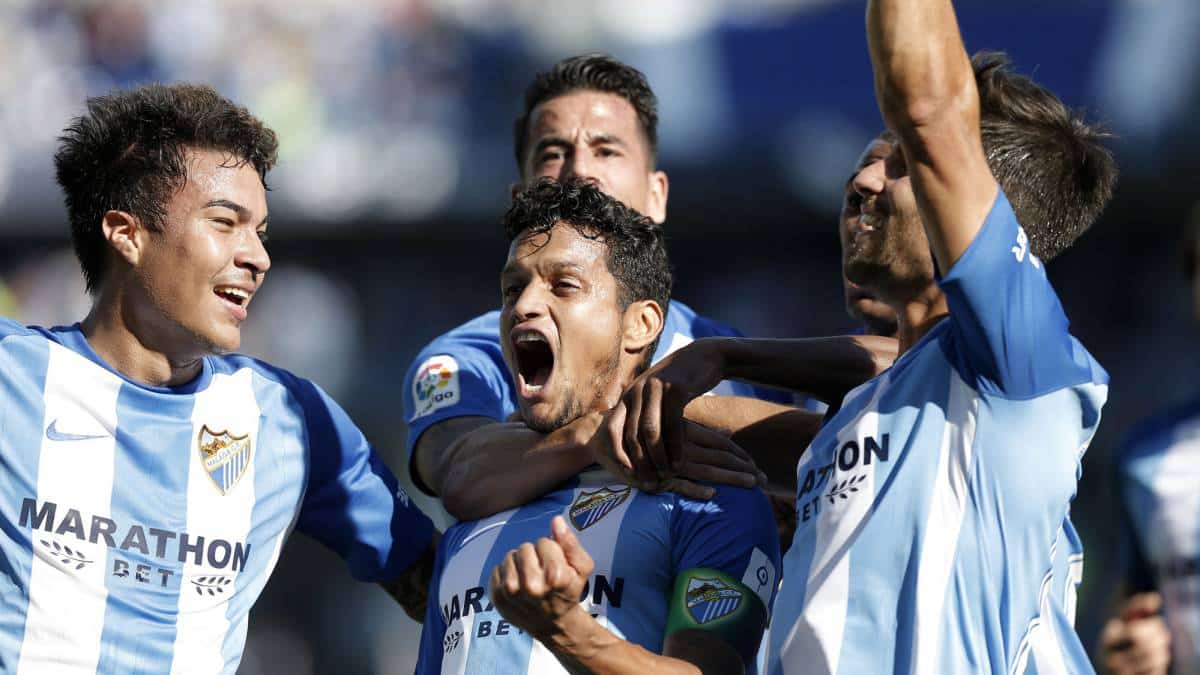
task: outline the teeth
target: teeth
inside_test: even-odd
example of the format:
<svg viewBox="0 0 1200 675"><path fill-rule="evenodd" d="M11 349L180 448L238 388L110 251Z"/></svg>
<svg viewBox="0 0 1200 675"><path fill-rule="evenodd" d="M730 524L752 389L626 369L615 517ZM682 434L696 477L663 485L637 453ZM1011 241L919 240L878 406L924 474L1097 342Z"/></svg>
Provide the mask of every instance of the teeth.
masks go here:
<svg viewBox="0 0 1200 675"><path fill-rule="evenodd" d="M220 293L236 297L244 300L249 298L249 293L239 288L225 287L221 287L216 290Z"/></svg>
<svg viewBox="0 0 1200 675"><path fill-rule="evenodd" d="M864 214L860 216L860 221L863 226L869 228L874 229L878 225L879 219L876 215Z"/></svg>
<svg viewBox="0 0 1200 675"><path fill-rule="evenodd" d="M515 343L540 342L545 342L545 339L539 334L532 332L518 334L515 339Z"/></svg>

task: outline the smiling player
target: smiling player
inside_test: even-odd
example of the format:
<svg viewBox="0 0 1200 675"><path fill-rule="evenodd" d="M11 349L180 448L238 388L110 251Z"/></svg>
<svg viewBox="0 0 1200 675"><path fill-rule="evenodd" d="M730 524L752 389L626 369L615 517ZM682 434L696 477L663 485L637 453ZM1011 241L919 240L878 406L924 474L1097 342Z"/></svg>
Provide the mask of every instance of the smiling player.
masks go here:
<svg viewBox="0 0 1200 675"><path fill-rule="evenodd" d="M271 264L265 246L268 217L264 177L276 160L276 137L261 122L206 86L156 85L88 100L87 112L65 130L55 162L69 214L72 238L94 306L80 324L50 329L29 328L0 317L0 616L0 672L234 673L242 656L250 609L259 596L293 525L343 556L356 578L380 582L416 617L421 616L435 540L431 522L416 509L343 410L314 384L255 360L235 354L250 305Z"/></svg>

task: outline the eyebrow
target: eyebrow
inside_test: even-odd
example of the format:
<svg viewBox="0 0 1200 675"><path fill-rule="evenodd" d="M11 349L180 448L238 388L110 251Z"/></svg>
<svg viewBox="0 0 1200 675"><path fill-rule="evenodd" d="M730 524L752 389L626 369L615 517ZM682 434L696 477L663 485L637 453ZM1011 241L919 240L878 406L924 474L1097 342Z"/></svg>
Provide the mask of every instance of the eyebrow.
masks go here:
<svg viewBox="0 0 1200 675"><path fill-rule="evenodd" d="M214 199L206 203L203 208L209 208L216 207L225 208L234 211L242 221L250 218L250 211L245 207L235 202L225 199ZM264 217L258 226L268 225L268 216Z"/></svg>
<svg viewBox="0 0 1200 675"><path fill-rule="evenodd" d="M585 268L577 263L565 261L550 262L547 266L549 273L560 273L564 271L570 271L580 273L584 272ZM503 268L500 274L501 280L511 277L520 273L524 273L528 269L521 265L516 261L512 261Z"/></svg>

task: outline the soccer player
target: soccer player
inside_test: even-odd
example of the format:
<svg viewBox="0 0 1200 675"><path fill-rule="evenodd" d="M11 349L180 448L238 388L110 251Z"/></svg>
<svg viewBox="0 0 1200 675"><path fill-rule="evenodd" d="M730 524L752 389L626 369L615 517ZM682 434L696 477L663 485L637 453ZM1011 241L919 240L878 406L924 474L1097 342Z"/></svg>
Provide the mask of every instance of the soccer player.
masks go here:
<svg viewBox="0 0 1200 675"><path fill-rule="evenodd" d="M314 537L344 558L356 578L383 583L414 617L421 618L436 541L431 522L414 507L346 413L313 383L251 358L234 355L250 305L269 268L265 176L276 160L277 137L256 118L206 86L148 86L88 100L86 113L65 129L55 160L58 181L64 190L73 243L94 305L80 324L50 329L26 327L0 317L0 598L0 669L5 672L140 673L235 673L242 654L249 615L293 527Z"/></svg>
<svg viewBox="0 0 1200 675"><path fill-rule="evenodd" d="M640 492L599 467L590 467L542 497L484 519L459 523L448 530L439 548L417 673L509 673L588 672L632 673L705 672L751 672L776 588L779 553L770 507L759 489L715 485L711 502L672 494ZM662 227L585 182L543 179L518 196L504 220L511 247L502 276L501 345L517 391L522 420L544 434L591 415L599 427L626 385L647 365L662 334L671 281ZM558 355L552 379L538 376L543 350L550 348ZM693 424L688 430L696 440L713 433ZM588 441L599 446L614 440L600 432Z"/></svg>
<svg viewBox="0 0 1200 675"><path fill-rule="evenodd" d="M1130 432L1117 457L1117 479L1121 532L1119 607L1100 633L1101 662L1110 672L1120 675L1167 673L1200 673L1200 594L1196 590L1200 581L1200 483L1197 479L1196 450L1200 441L1200 400L1193 399L1152 417ZM1195 318L1200 318L1200 211L1188 225L1184 242L1185 270L1192 285Z"/></svg>
<svg viewBox="0 0 1200 675"><path fill-rule="evenodd" d="M409 425L408 446L413 482L422 490L440 496L446 509L458 519L478 518L528 501L551 489L593 462L583 443L594 431L587 417L543 435L518 424L503 424L517 409L516 393L501 354L498 311L491 311L450 331L423 348L408 371L403 407ZM541 177L586 179L657 223L666 220L668 176L656 167L657 101L644 76L638 70L604 55L586 55L565 59L537 77L526 91L524 111L514 127L515 152L522 182L529 184ZM698 447L695 455L680 469L684 478L754 485L759 471L738 454ZM655 359L699 337L737 334L733 329L701 316L679 301L671 300ZM742 384L722 383L714 392L786 400ZM711 488L677 479L672 487L696 498L711 495ZM785 411L789 408L755 401L760 414ZM548 351L541 356L548 377L553 371L555 354Z"/></svg>
<svg viewBox="0 0 1200 675"><path fill-rule="evenodd" d="M895 337L897 332L897 320L895 311L871 292L846 278L845 268L846 252L852 247L854 230L861 216L863 198L855 186L855 179L864 168L883 160L892 150L895 140L891 134L885 131L869 143L857 160L855 167L844 187L843 201L839 217L839 238L843 255L842 279L847 313L862 324L863 333L867 335Z"/></svg>
<svg viewBox="0 0 1200 675"><path fill-rule="evenodd" d="M811 445L797 468L799 526L785 561L784 585L771 634L771 673L1087 671L1091 668L1067 619L1074 597L1062 559L1081 456L1094 432L1107 391L1107 375L1067 330L1067 319L1045 275L1044 262L1070 245L1095 219L1111 194L1116 170L1097 133L1031 80L1009 73L994 54L967 60L950 3L943 0L872 0L868 6L868 31L880 108L897 142L885 159L866 165L854 179L863 200L844 263L847 277L889 304L898 314L901 356L887 372L851 392ZM663 362L637 381L625 400L657 378L676 406L718 376L768 382L788 363L785 345L743 340L700 341ZM651 421L672 433L670 417Z"/></svg>

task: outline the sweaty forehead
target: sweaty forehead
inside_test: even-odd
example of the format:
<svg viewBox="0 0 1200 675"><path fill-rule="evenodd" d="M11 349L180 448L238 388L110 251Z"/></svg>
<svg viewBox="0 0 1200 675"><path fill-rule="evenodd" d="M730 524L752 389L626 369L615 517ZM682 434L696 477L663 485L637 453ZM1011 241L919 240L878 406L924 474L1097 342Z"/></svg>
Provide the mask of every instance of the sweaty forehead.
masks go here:
<svg viewBox="0 0 1200 675"><path fill-rule="evenodd" d="M503 274L510 274L528 271L545 274L570 268L588 276L607 273L607 247L602 239L585 236L576 227L563 223L558 223L551 230L531 235L523 235L514 240L510 246L508 259Z"/></svg>
<svg viewBox="0 0 1200 675"><path fill-rule="evenodd" d="M187 167L187 181L180 195L190 203L203 204L216 200L227 200L245 206L258 220L267 216L266 192L261 179L251 163L238 161L227 153L208 150L190 152Z"/></svg>

